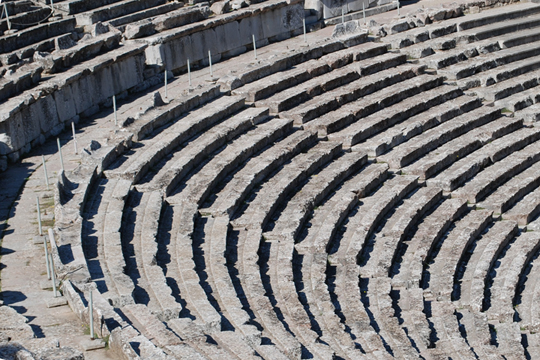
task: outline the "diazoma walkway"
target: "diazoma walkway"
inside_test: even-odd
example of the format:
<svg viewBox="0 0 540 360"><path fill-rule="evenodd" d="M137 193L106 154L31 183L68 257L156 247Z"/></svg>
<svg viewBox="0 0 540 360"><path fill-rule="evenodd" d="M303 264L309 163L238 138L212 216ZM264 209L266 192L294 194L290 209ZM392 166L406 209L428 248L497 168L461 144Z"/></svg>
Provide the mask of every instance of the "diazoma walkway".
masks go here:
<svg viewBox="0 0 540 360"><path fill-rule="evenodd" d="M2 211L9 214L3 230L2 283L5 316L19 319L16 327L1 329L27 349L15 349L19 357L37 358L38 349L54 348L52 341L81 350L84 336L76 333L77 322L89 324L89 294L92 290L95 336L106 339L109 350L85 351L86 358L167 359L535 359L540 357L539 261L540 241L540 131L535 125L540 116L540 5L528 2L482 9L454 5L432 10L421 10L400 19L331 37L332 27L275 42L257 49L257 60L252 51L215 62L211 71L202 61L189 78L174 52L162 49L165 58L182 69L168 75L167 93L157 71L144 92L127 92L119 98L116 116L109 107L85 111L76 127L77 155L71 133L60 134L65 171L61 170L55 139L38 141L28 158L0 173L3 189ZM46 280L43 239L37 236L35 196L42 202L44 228L54 227L55 241L48 239L62 293L73 312L65 306L46 308L54 302L51 292L37 289ZM125 37L111 52L126 51L147 41L143 51L149 57L159 35L174 37L156 21L129 25L135 18L116 21ZM40 154L46 159L50 189L46 190ZM113 12L91 11L77 17L89 19ZM75 13L80 0L58 3ZM102 44L120 39L106 31ZM128 0L113 6L136 6ZM18 90L21 97L36 87ZM136 40L127 41L128 27ZM349 29L364 23L349 22Z"/></svg>

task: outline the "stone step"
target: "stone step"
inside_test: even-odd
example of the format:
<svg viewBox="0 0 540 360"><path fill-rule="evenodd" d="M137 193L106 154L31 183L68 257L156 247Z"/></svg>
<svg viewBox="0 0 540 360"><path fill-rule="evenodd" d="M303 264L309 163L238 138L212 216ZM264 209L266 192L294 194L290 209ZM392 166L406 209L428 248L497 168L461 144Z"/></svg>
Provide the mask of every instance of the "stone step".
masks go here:
<svg viewBox="0 0 540 360"><path fill-rule="evenodd" d="M494 106L504 107L510 111L515 112L521 110L534 104L540 101L540 96L538 93L539 87L536 86L531 88L514 94L502 99L496 101Z"/></svg>
<svg viewBox="0 0 540 360"><path fill-rule="evenodd" d="M488 96L493 92L492 85L507 80L512 80L517 81L520 79L512 79L526 73L533 72L540 67L540 57L533 57L532 59L528 58L497 67L493 69L482 72L479 76L474 76L457 81L457 85L464 90L480 86L489 88L485 89L476 89L473 91L479 95L485 94ZM486 96L485 99L492 100L497 100L502 97L493 98L493 94L491 98Z"/></svg>
<svg viewBox="0 0 540 360"><path fill-rule="evenodd" d="M481 106L481 102L475 98L467 96L461 96L434 106L418 114L414 115L399 123L355 146L353 149L361 149L367 152L369 156L379 156L391 150L395 147L407 141L415 136L455 117Z"/></svg>
<svg viewBox="0 0 540 360"><path fill-rule="evenodd" d="M501 116L501 109L490 107L480 107L462 115L456 117L415 137L413 143L407 142L397 146L393 150L386 154L379 157L378 160L389 163L390 168L397 169L403 168L427 153L434 150L440 146L476 128L493 122ZM500 130L504 135L505 123L503 122L500 129L494 126L492 134L489 130L486 134L486 138L492 138Z"/></svg>
<svg viewBox="0 0 540 360"><path fill-rule="evenodd" d="M537 126L536 121L537 123L540 118L540 104L537 103L517 112L517 115L523 118L525 123L531 123L535 126Z"/></svg>
<svg viewBox="0 0 540 360"><path fill-rule="evenodd" d="M502 160L495 165L487 167L461 188L452 192L452 196L455 197L466 199L471 203L476 203L482 200L500 186L516 175L540 160L540 155L537 154L537 150L540 145L540 143L536 142L519 151L513 153Z"/></svg>
<svg viewBox="0 0 540 360"><path fill-rule="evenodd" d="M156 136L150 139L142 141L143 147L137 153L116 169L107 171L105 173L107 177L119 177L132 180L135 183L141 179L151 167L177 147L193 136L201 132L206 130L224 118L229 116L241 109L244 105L244 99L240 97L233 97L225 96L216 100L210 104L188 114L171 125L167 129L167 134L163 136Z"/></svg>
<svg viewBox="0 0 540 360"><path fill-rule="evenodd" d="M250 202L248 207L241 216L232 222L234 228L250 228L259 227L263 229L274 212L278 207L300 183L306 179L334 158L341 150L341 144L330 142L322 142L307 151L305 154L301 154L293 158L290 163L286 164L275 176L266 181L258 192L256 198Z"/></svg>
<svg viewBox="0 0 540 360"><path fill-rule="evenodd" d="M519 225L523 226L528 224L532 220L537 217L540 211L540 189L537 188L525 196L511 209L504 214L505 219L513 220L517 221Z"/></svg>
<svg viewBox="0 0 540 360"><path fill-rule="evenodd" d="M197 165L201 163L204 159L217 150L236 137L252 128L265 120L268 116L268 109L262 108L248 108L234 115L230 118L211 128L203 133L198 137L180 149L172 153L172 158L166 162L160 170L154 175L150 181L136 186L139 191L150 191L161 190L166 195L170 195L173 190L188 173Z"/></svg>
<svg viewBox="0 0 540 360"><path fill-rule="evenodd" d="M401 327L406 330L408 335L418 348L420 352L425 358L429 358L426 354L430 352L431 340L430 341L431 331L430 326L424 312L424 306L423 289L419 288L412 288L408 289L402 288L393 288L392 291L399 294L398 305L401 310L400 316L403 321Z"/></svg>
<svg viewBox="0 0 540 360"><path fill-rule="evenodd" d="M62 1L58 3L55 2L55 9L59 10L68 14L69 15L75 14L83 12L100 7L105 6L116 3L123 0L98 0L90 2L83 0L69 0L67 1Z"/></svg>
<svg viewBox="0 0 540 360"><path fill-rule="evenodd" d="M487 87L473 90L476 94L478 96L486 100L493 101L499 100L535 87L539 85L540 70L536 70L531 72L523 74Z"/></svg>
<svg viewBox="0 0 540 360"><path fill-rule="evenodd" d="M314 215L310 222L311 226L307 228L308 233L305 239L295 245L296 250L301 254L305 254L313 252L318 253L324 253L330 245L332 239L338 231L341 223L345 220L352 208L358 204L359 199L364 197L384 182L388 175L388 166L385 164L370 164L358 174L354 176L330 199L318 209L314 210Z"/></svg>
<svg viewBox="0 0 540 360"><path fill-rule="evenodd" d="M455 162L455 161L464 157L480 148L486 144L496 139L522 128L523 124L522 119L514 119L502 118L474 129L456 138L433 150L419 159L415 162L401 169L403 173L417 175L422 179L427 179L432 177Z"/></svg>
<svg viewBox="0 0 540 360"><path fill-rule="evenodd" d="M468 309L457 309L456 315L459 319L460 327L465 329L467 336L466 340L479 358L504 359L498 352L497 347L491 344L491 334L486 314L479 312L472 312Z"/></svg>
<svg viewBox="0 0 540 360"><path fill-rule="evenodd" d="M163 202L162 196L160 192L143 193L140 202L137 206L132 206L135 217L132 244L134 252L137 269L134 271L139 273L143 279L137 279L138 286L144 289L153 304L151 308L158 318L163 321L178 317L182 307L175 299L172 294L172 290L168 285L162 268L156 264L156 259L158 251L157 234Z"/></svg>
<svg viewBox="0 0 540 360"><path fill-rule="evenodd" d="M395 254L402 241L404 240L410 231L432 207L441 201L442 197L442 190L434 187L422 187L409 198L403 201L401 205L395 209L382 228L369 243L366 250L369 254L369 258L360 263L362 277L385 277L389 276L390 269L395 258Z"/></svg>
<svg viewBox="0 0 540 360"><path fill-rule="evenodd" d="M499 354L503 355L505 358L509 358L519 360L525 360L524 349L522 345L522 336L519 324L511 321L503 323L495 324L494 326L497 336L497 341L498 345L497 349Z"/></svg>
<svg viewBox="0 0 540 360"><path fill-rule="evenodd" d="M98 22L103 22L132 13L165 4L165 0L124 0L100 7L94 8L90 11L76 14L75 16L78 26L92 25Z"/></svg>
<svg viewBox="0 0 540 360"><path fill-rule="evenodd" d="M540 247L540 234L537 232L522 232L511 245L502 258L497 260L501 263L498 268L491 287L491 305L486 311L490 320L498 320L501 322L507 322L512 323L515 311L513 304L514 298L520 277L523 271L535 255Z"/></svg>
<svg viewBox="0 0 540 360"><path fill-rule="evenodd" d="M537 188L540 184L540 179L537 172L540 170L540 164L536 163L511 179L494 192L483 201L478 204L478 206L492 210L497 213L501 214L506 212L518 202L524 196Z"/></svg>
<svg viewBox="0 0 540 360"><path fill-rule="evenodd" d="M437 40L427 51L418 45L419 49L414 48L408 51L417 56L419 51L421 55L427 56L422 62L426 63L429 68L438 70L447 68L452 65L458 64L468 60L472 61L477 57L483 54L489 54L500 50L500 45L496 39L489 39L468 44L456 47L456 41L454 37ZM432 48L441 51L429 56L428 55L434 50Z"/></svg>
<svg viewBox="0 0 540 360"><path fill-rule="evenodd" d="M202 211L209 213L216 217L227 214L231 217L251 190L273 171L299 153L314 145L317 140L316 134L308 131L297 131L281 141L260 155L249 160L246 164L233 178L217 195L217 199L211 207Z"/></svg>
<svg viewBox="0 0 540 360"><path fill-rule="evenodd" d="M342 107L335 112L331 112L314 121L308 126L319 129L325 134L329 134L329 139L335 141L342 141L346 147L350 147L367 138L403 120L407 117L422 111L431 105L438 104L446 99L453 98L459 95L459 89L448 87L442 87L435 89L425 103L418 101L422 92L433 89L442 84L442 78L425 75L421 75L388 87L383 91L371 94L359 100ZM392 107L387 116L383 113L377 113L382 109Z"/></svg>
<svg viewBox="0 0 540 360"><path fill-rule="evenodd" d="M517 151L539 139L538 131L534 129L524 128L494 141L486 145L478 151L456 162L448 168L435 177L427 180L427 184L441 187L446 191L453 191L481 171L487 166L500 160L514 152Z"/></svg>
<svg viewBox="0 0 540 360"><path fill-rule="evenodd" d="M168 3L139 11L134 13L126 14L126 15L109 20L107 23L117 28L121 31L124 32L126 25L140 21L144 19L150 20L157 16L173 11L177 10L183 7L183 4L174 2L172 3Z"/></svg>
<svg viewBox="0 0 540 360"><path fill-rule="evenodd" d="M292 262L292 258L294 246L294 240L284 236L280 240L270 242L270 251L267 264L271 287L274 298L286 322L293 333L312 354L321 359L334 359L335 355L334 350L327 344L319 341L319 335L311 327L311 321L302 304L299 300L298 296L292 295L296 293L296 289L293 277Z"/></svg>
<svg viewBox="0 0 540 360"><path fill-rule="evenodd" d="M167 329L166 325L153 314L149 310L144 304L132 304L130 305L126 305L122 307L122 313L130 320L134 327L144 335L151 341L162 347L182 344L182 340L169 330Z"/></svg>
<svg viewBox="0 0 540 360"><path fill-rule="evenodd" d="M52 22L48 22L38 25L19 31L13 34L0 37L0 53L8 53L47 39L71 32L75 29L76 23L75 18L68 18Z"/></svg>
<svg viewBox="0 0 540 360"><path fill-rule="evenodd" d="M39 83L41 80L44 69L39 63L32 63L30 64L21 66L17 71L13 73L0 78L0 103L2 103L9 98L20 94L26 90L30 89Z"/></svg>
<svg viewBox="0 0 540 360"><path fill-rule="evenodd" d="M307 122L322 116L327 113L337 109L345 104L355 101L372 93L383 89L394 84L415 77L419 69L415 66L409 66L405 65L394 68L368 76L363 77L353 82L315 97L296 107L291 110L281 113L279 117L293 119L296 125L301 125Z"/></svg>
<svg viewBox="0 0 540 360"><path fill-rule="evenodd" d="M166 31L166 30L188 26L207 19L211 13L209 6L205 4L199 4L195 6L183 7L170 11L165 14L152 17L154 18L140 20L123 26L124 30L124 37L127 39L133 39L142 38ZM154 13L156 8L150 8L119 18L123 19L137 16L142 17L150 16Z"/></svg>
<svg viewBox="0 0 540 360"><path fill-rule="evenodd" d="M459 31L495 23L528 16L535 14L540 13L540 9L537 4L531 3L525 7L503 8L492 9L487 11L472 15L462 20L461 19L457 21Z"/></svg>
<svg viewBox="0 0 540 360"><path fill-rule="evenodd" d="M513 62L536 56L540 54L540 44L527 44L507 49L505 49L488 54L478 56L473 58L469 61L465 61L450 68L438 71L439 74L443 75L452 80L459 80L476 74L480 72Z"/></svg>
<svg viewBox="0 0 540 360"><path fill-rule="evenodd" d="M357 264L357 258L362 256L360 252L364 249L365 242L376 228L378 222L382 220L390 210L394 208L397 203L416 187L418 178L414 176L397 176L384 182L383 186L379 190L369 197L364 199L356 216L349 220L348 231L345 232L337 250L328 257L332 264Z"/></svg>
<svg viewBox="0 0 540 360"><path fill-rule="evenodd" d="M255 154L265 147L279 139L290 133L292 129L292 121L279 119L274 119L257 127L256 131L245 134L236 139L220 153L214 157L196 174L187 181L180 192L173 194L166 198L168 203L173 204L191 203L201 206L209 195L213 188L227 176L231 172L244 163Z"/></svg>
<svg viewBox="0 0 540 360"><path fill-rule="evenodd" d="M340 321L330 297L328 288L320 285L326 282L327 258L326 253L319 253L315 254L309 253L302 256L302 284L304 284L303 290L310 312L321 329L322 334L321 339L330 345L336 352L339 356L350 359L366 359L370 356L380 358L382 355L380 351L376 354L373 353L372 346L375 345L369 339L376 334L373 329L364 332L353 340L344 325ZM360 343L366 355L359 351ZM391 354L387 354L388 359Z"/></svg>
<svg viewBox="0 0 540 360"><path fill-rule="evenodd" d="M260 345L261 341L261 331L254 326L250 324L251 320L249 315L243 308L240 298L243 295L237 293L229 273L227 263L228 259L226 255L227 249L227 240L229 228L229 216L222 216L215 218L208 218L204 225L204 241L202 248L205 255L205 263L208 269L207 273L208 277L206 281L209 283L212 289L212 293L219 305L221 314L231 322L238 332L242 333L245 342L255 347Z"/></svg>
<svg viewBox="0 0 540 360"><path fill-rule="evenodd" d="M396 357L404 359L420 359L421 357L417 349L413 346L410 338L405 330L400 326L399 319L393 315L394 310L392 297L390 297L391 285L391 279L386 277L374 278L364 278L360 280L362 285L359 290L364 292L364 297L369 300L366 306L366 310L370 311L374 320L378 325L380 333L385 342L389 343ZM363 277L362 271L361 276Z"/></svg>
<svg viewBox="0 0 540 360"><path fill-rule="evenodd" d="M260 259L259 254L262 237L262 228L255 228L253 229L240 229L238 236L238 258L241 260L238 266L239 276L242 287L249 302L250 308L256 316L257 321L261 324L270 337L276 341L276 345L290 358L299 360L301 357L301 345L298 339L286 328L284 323L279 319L270 300L266 295L266 291L261 276L261 270L259 266Z"/></svg>
<svg viewBox="0 0 540 360"><path fill-rule="evenodd" d="M492 212L488 210L479 210L477 211L472 211L457 223L444 240L435 258L429 267L429 284L428 289L438 301L450 301L453 290L454 280L454 275L467 249L492 221Z"/></svg>
<svg viewBox="0 0 540 360"><path fill-rule="evenodd" d="M450 226L468 210L466 201L459 199L448 199L436 208L431 214L427 216L419 226L413 237L406 244L406 250L401 256L402 260L398 269L394 269L392 282L394 287L418 288L421 280L425 261L431 254L435 246L446 233Z"/></svg>
<svg viewBox="0 0 540 360"><path fill-rule="evenodd" d="M475 246L467 263L462 277L460 283L460 296L458 302L459 306L469 308L475 313L480 313L482 309L487 276L502 252L506 247L518 234L518 229L516 221L496 221L491 228L476 241Z"/></svg>
<svg viewBox="0 0 540 360"><path fill-rule="evenodd" d="M531 269L524 283L524 287L520 294L520 302L516 304L516 309L519 315L520 321L520 327L532 333L536 333L540 327L540 321L538 313L535 311L540 289L538 282L538 278L537 273L540 260L537 258L531 261ZM536 345L533 341L529 341L529 347Z"/></svg>
<svg viewBox="0 0 540 360"><path fill-rule="evenodd" d="M278 220L274 222L274 226L271 232L267 232L262 235L267 239L280 238L283 236L289 236L294 239L298 236L307 218L315 207L349 176L359 171L367 162L367 155L363 155L356 153L347 153L342 156L333 160L329 165L322 170L296 193L286 205L284 209L279 216Z"/></svg>
<svg viewBox="0 0 540 360"><path fill-rule="evenodd" d="M449 301L431 301L431 310L432 316L428 319L433 324L433 328L436 333L438 338L435 342L435 346L437 350L442 350L445 355L456 359L470 359L475 357L475 354L470 347L466 340L461 333L458 319L455 315L455 306Z"/></svg>
<svg viewBox="0 0 540 360"><path fill-rule="evenodd" d="M349 65L313 78L307 81L279 92L266 99L255 102L255 106L260 107L268 107L273 115L274 114L291 109L299 104L325 92L352 82L360 77L357 68L357 64L354 63Z"/></svg>

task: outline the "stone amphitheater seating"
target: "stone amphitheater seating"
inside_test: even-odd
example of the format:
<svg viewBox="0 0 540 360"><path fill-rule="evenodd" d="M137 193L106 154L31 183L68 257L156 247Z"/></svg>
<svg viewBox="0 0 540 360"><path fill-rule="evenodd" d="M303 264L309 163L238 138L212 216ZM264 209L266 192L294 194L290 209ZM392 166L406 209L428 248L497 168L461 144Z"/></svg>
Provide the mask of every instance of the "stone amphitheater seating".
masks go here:
<svg viewBox="0 0 540 360"><path fill-rule="evenodd" d="M318 41L305 46L296 25L285 31L263 28L257 22L273 22L280 12L302 10L299 2L267 1L233 13L210 17L206 3L189 8L162 1L65 0L54 3L65 19L19 30L22 41L11 46L11 34L0 37L4 52L16 55L6 64L0 100L9 112L1 126L6 134L36 115L40 126L26 127L10 144L16 153L0 148L1 156L23 153L47 136L59 133L66 123L89 117L100 125L87 124L80 166L59 174L55 192L56 241L52 248L59 274L67 277L63 292L83 322L89 317L84 293L90 285L96 288L100 335L112 337L112 347L128 358L251 359L533 359L540 351L540 319L537 315L540 189L540 130L532 126L538 117L540 5L515 4L438 22L373 41L366 32ZM38 44L75 30L75 20L88 29L108 24L112 30L51 54L52 65L36 60L25 65L20 51L39 52ZM241 28L260 41L259 61L246 53L252 37L225 45L215 52L215 78L210 80L205 53L228 26L231 34ZM202 43L192 53L194 87L187 86L185 47L198 41ZM123 74L118 84L95 91L114 66ZM119 125L113 125L113 114L98 107L108 107L111 95L119 95ZM163 70L173 70L168 99L163 101L162 75ZM33 44L23 39L36 29L44 33ZM53 91L40 77L53 76ZM57 111L56 106L72 97L74 102ZM142 96L137 92L149 88L153 91ZM37 115L48 106L56 110ZM31 91L41 94L29 101ZM78 89L87 86L85 98Z"/></svg>

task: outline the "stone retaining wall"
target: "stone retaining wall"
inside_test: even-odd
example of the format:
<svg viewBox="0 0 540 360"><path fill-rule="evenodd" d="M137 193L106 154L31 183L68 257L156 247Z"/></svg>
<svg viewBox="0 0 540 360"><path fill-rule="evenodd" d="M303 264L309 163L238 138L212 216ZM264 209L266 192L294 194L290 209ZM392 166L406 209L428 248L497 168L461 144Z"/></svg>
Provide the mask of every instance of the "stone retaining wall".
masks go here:
<svg viewBox="0 0 540 360"><path fill-rule="evenodd" d="M212 52L212 62L218 61L223 57L230 57L244 52L252 47L252 36L254 34L258 47L263 46L271 42L288 38L302 31L302 20L304 16L303 0L291 0L267 2L251 6L245 9L228 14L221 15L180 28L172 29L147 38L135 40L149 45L146 50L147 64L164 65L170 70L184 69L187 65L187 59L193 65L199 62L208 65L208 50Z"/></svg>

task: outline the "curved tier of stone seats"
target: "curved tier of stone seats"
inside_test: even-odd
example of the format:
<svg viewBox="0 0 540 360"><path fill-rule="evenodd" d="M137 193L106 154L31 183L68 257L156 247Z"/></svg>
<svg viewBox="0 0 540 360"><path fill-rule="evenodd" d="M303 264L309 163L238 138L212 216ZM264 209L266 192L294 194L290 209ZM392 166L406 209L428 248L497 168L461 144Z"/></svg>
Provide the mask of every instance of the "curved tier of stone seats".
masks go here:
<svg viewBox="0 0 540 360"><path fill-rule="evenodd" d="M539 130L524 126L522 118L506 116L500 105L490 106L436 74L375 42L348 47L331 41L315 50L303 49L293 56L258 64L222 80L191 93L181 102L171 98L135 118L121 119L121 126L137 143L103 168L82 189L88 200L82 213L81 240L88 272L101 294L128 323L160 353L160 357L224 359L292 359L487 358L523 358L537 353L536 322L533 311L536 283L533 271L540 242L535 231L518 233L517 223L529 226L540 210L538 196ZM454 40L453 48L501 43L500 36L516 46L474 57L479 69L515 50L536 48L524 42L520 26L535 26L537 14L526 19L528 25L521 25L522 10L438 23L407 35L410 41L429 45ZM486 89L525 78L519 63L513 70L507 64L477 76ZM461 77L467 62L444 67L447 77ZM499 20L509 22L490 35ZM526 5L527 10L537 11L538 6ZM58 218L74 216L67 211ZM502 213L502 222L492 215Z"/></svg>

